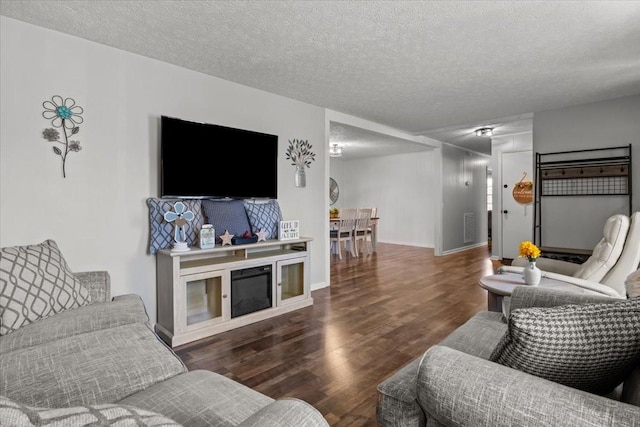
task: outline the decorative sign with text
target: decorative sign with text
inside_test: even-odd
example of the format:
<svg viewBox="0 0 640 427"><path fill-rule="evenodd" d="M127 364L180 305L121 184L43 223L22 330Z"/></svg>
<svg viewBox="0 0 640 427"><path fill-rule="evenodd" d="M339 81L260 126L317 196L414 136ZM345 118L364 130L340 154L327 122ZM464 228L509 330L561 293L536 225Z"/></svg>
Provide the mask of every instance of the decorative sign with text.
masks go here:
<svg viewBox="0 0 640 427"><path fill-rule="evenodd" d="M529 204L533 202L533 182L531 181L525 180L527 176L527 172L524 172L522 177L519 182L515 184L512 192L514 200L518 203L523 204Z"/></svg>
<svg viewBox="0 0 640 427"><path fill-rule="evenodd" d="M299 220L288 220L286 221L280 221L279 228L279 240L291 240L300 238L299 231Z"/></svg>

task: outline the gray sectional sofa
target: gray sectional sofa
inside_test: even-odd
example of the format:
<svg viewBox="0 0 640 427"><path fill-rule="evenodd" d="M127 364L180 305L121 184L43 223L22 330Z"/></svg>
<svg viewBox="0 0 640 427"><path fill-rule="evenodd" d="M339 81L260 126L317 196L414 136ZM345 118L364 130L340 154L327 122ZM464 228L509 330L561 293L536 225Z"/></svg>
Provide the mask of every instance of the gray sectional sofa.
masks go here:
<svg viewBox="0 0 640 427"><path fill-rule="evenodd" d="M137 295L123 295L110 299L109 276L105 271L73 274L88 294L88 303L68 309L64 309L11 330L6 325L0 340L0 425L21 426L40 425L53 420L64 425L104 425L133 420L131 425L241 426L328 426L326 420L315 408L303 401L291 398L275 400L216 373L202 370L189 371L178 357L153 332L142 300ZM16 280L27 279L52 271L59 276L59 268L65 269L67 264L51 269L52 261L34 268L32 261L21 263L30 255L3 249L0 270L0 319L15 324L21 313L14 310L16 299L24 297L34 305L40 300L55 304L53 293L38 294L51 283L37 280L27 289L14 286ZM74 291L66 295L56 291L56 298L65 302ZM35 245L37 252L43 248ZM16 268L16 262L24 264Z"/></svg>
<svg viewBox="0 0 640 427"><path fill-rule="evenodd" d="M583 426L640 427L640 298L624 300L535 287L522 286L513 291L507 313L508 323L500 312L480 312L453 332L438 345L434 346L378 385L377 421L381 427L454 426ZM583 356L593 361L598 357L608 360L618 351L626 355L621 384L606 396L562 384L511 367L499 358L500 363L491 360L508 332L512 342L517 340L533 346L524 351L524 357L535 355L540 349L525 336L518 337L514 317L533 316L535 322L521 327L534 326L543 345L554 350L548 357L562 356L562 347L575 330L580 337L579 314L592 321L588 328L605 328L597 334L602 338L603 347L600 353L590 357L590 352L598 352L592 344L576 342L574 348L585 345ZM541 325L553 315L558 329L543 330ZM606 378L614 375L615 370L606 366L601 370ZM566 326L569 331L564 337L553 335ZM616 342L624 342L617 351ZM567 353L572 351L570 346L565 346ZM607 321L616 322L608 326ZM574 366L581 367L577 361Z"/></svg>

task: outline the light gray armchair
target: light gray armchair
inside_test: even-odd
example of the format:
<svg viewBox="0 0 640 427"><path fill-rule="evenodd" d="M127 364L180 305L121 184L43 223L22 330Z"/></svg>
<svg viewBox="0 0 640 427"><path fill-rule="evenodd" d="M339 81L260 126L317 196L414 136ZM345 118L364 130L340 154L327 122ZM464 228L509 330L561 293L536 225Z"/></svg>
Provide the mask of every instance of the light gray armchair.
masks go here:
<svg viewBox="0 0 640 427"><path fill-rule="evenodd" d="M638 268L640 261L640 212L636 212L630 217L623 215L613 215L605 222L602 240L596 245L590 258L584 264L579 264L546 258L538 258L535 265L542 270L544 276L569 283L578 287L586 288L603 294L620 298L626 298L625 285L625 279ZM510 266L502 266L497 270L501 273L521 273L528 262L525 258L516 258Z"/></svg>
<svg viewBox="0 0 640 427"><path fill-rule="evenodd" d="M452 333L438 345L431 348L378 386L377 420L381 427L438 426L576 426L580 425L599 426L640 426L640 358L634 371L624 379L623 384L606 397L580 390L520 371L489 360L508 328L500 313L480 312ZM614 303L621 300L609 297L524 286L516 288L511 297L511 310L532 307L547 307L594 302Z"/></svg>

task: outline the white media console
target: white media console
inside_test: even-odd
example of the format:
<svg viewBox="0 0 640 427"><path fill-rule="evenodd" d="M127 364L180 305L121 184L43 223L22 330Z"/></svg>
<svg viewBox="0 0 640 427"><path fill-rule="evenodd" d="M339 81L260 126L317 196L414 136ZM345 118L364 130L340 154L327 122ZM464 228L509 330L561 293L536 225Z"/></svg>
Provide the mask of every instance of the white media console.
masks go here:
<svg viewBox="0 0 640 427"><path fill-rule="evenodd" d="M216 334L312 305L313 301L310 292L310 243L313 239L305 237L291 240L275 240L241 245L219 246L209 249L192 248L185 252L159 251L157 255L157 333L169 346L174 347Z"/></svg>

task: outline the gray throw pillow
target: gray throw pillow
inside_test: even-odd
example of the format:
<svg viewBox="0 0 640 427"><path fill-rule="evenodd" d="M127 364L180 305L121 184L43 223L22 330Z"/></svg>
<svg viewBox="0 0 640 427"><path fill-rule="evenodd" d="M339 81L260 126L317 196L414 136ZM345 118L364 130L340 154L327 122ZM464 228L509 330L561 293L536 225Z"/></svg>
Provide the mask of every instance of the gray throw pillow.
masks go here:
<svg viewBox="0 0 640 427"><path fill-rule="evenodd" d="M27 324L63 311L88 304L92 301L89 292L79 281L68 266L57 245L53 240L48 240L40 244L24 246L5 247L0 249L0 336L10 333Z"/></svg>
<svg viewBox="0 0 640 427"><path fill-rule="evenodd" d="M640 297L613 303L597 303L578 305L569 305L547 308L513 309L508 320L508 329L489 360L568 386L597 394L607 394L622 382L640 362Z"/></svg>
<svg viewBox="0 0 640 427"><path fill-rule="evenodd" d="M148 198L147 203L149 210L149 223L150 227L149 242L149 252L154 255L161 249L166 249L171 248L174 242L174 235L175 225L164 220L164 214L169 211L174 211L174 204L179 201L185 205L186 209L191 211L195 216L193 220L187 223L185 230L186 234L186 241L189 246L195 246L199 243L198 234L203 222L202 208L200 199L170 199Z"/></svg>
<svg viewBox="0 0 640 427"><path fill-rule="evenodd" d="M243 200L202 200L202 207L208 223L213 225L217 243L221 242L219 236L224 234L225 230L228 230L229 234L238 237L242 237L245 232L251 233L251 229L248 220Z"/></svg>
<svg viewBox="0 0 640 427"><path fill-rule="evenodd" d="M280 221L282 220L282 214L277 200L258 201L254 200L245 200L244 204L251 227L254 234L257 234L260 230L264 230L266 239L277 239Z"/></svg>
<svg viewBox="0 0 640 427"><path fill-rule="evenodd" d="M178 423L160 414L131 406L112 404L89 405L66 408L40 408L20 404L3 396L0 396L0 420L7 425L20 427L35 426L72 426L76 427L89 426L96 427L117 425L118 426L181 426Z"/></svg>

